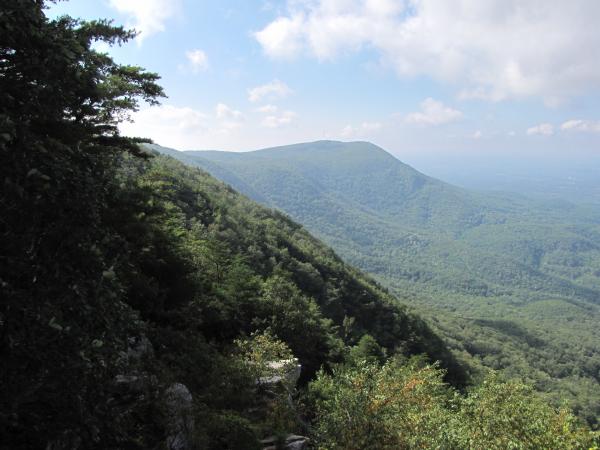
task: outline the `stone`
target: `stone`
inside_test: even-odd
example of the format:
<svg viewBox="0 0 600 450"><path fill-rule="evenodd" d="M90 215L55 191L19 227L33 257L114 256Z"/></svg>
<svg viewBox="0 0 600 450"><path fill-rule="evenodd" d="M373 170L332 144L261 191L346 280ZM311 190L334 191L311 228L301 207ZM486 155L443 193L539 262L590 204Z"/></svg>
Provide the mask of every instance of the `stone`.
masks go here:
<svg viewBox="0 0 600 450"><path fill-rule="evenodd" d="M296 358L291 359L267 362L267 366L269 370L274 375L259 378L258 384L275 384L283 382L290 386L295 386L300 376L301 370L301 366Z"/></svg>
<svg viewBox="0 0 600 450"><path fill-rule="evenodd" d="M186 386L180 383L174 383L165 390L165 401L167 408L169 419L168 427L167 448L170 450L187 450L191 448L191 439L194 429L194 424L192 412L193 402L192 394Z"/></svg>
<svg viewBox="0 0 600 450"><path fill-rule="evenodd" d="M283 450L307 450L310 441L309 438L302 436L290 434L286 436L284 445ZM278 440L276 436L272 436L261 440L264 450L277 450L277 442Z"/></svg>

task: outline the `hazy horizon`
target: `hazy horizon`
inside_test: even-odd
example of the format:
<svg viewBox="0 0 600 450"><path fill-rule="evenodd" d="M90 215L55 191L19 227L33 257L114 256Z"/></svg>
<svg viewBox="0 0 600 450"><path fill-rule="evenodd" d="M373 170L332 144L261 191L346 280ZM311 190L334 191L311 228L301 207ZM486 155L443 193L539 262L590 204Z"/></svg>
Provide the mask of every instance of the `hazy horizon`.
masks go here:
<svg viewBox="0 0 600 450"><path fill-rule="evenodd" d="M600 205L600 155L589 152L571 153L569 158L564 158L560 153L540 154L531 153L520 157L510 154L446 154L419 154L394 151L385 147L381 147L402 162L427 175L457 186L474 190L516 192L527 196L566 200L577 203ZM182 149L172 148L179 151L226 151L226 150L207 148ZM280 147L276 146L239 150L240 153L256 151ZM307 144L302 142L291 142L284 145Z"/></svg>

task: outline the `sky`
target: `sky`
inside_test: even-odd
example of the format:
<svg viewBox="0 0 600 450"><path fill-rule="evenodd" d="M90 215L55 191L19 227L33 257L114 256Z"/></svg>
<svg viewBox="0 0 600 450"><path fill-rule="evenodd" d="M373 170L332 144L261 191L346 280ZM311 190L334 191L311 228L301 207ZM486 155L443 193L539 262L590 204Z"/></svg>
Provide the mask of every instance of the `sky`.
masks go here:
<svg viewBox="0 0 600 450"><path fill-rule="evenodd" d="M161 83L168 96L159 107L142 106L121 129L124 134L149 137L159 144L181 150L213 149L239 151L324 139L373 141L407 162L449 164L465 159L543 161L584 161L600 153L600 0L342 0L75 0L52 5L48 16L65 14L84 19L108 18L140 32L135 41L114 49L98 44L97 49L110 53L118 62L138 65L161 75Z"/></svg>

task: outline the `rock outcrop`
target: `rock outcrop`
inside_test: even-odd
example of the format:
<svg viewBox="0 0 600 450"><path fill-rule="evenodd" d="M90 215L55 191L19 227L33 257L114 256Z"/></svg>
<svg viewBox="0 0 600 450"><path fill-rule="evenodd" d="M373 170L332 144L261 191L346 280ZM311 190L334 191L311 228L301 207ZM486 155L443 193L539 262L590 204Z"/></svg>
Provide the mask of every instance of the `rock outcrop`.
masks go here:
<svg viewBox="0 0 600 450"><path fill-rule="evenodd" d="M309 441L307 437L290 434L283 441L275 436L272 436L268 438L261 440L263 446L263 450L277 450L282 448L285 450L304 450L308 449ZM283 447L280 446L283 444Z"/></svg>
<svg viewBox="0 0 600 450"><path fill-rule="evenodd" d="M259 377L258 384L275 385L273 384L283 383L288 386L293 387L295 386L300 376L302 366L298 362L296 358L284 360L273 361L267 362L267 370L268 376Z"/></svg>
<svg viewBox="0 0 600 450"><path fill-rule="evenodd" d="M191 439L194 429L194 424L192 411L193 401L192 395L187 387L180 383L173 383L165 392L165 401L169 418L168 427L167 448L170 450L187 450L191 448Z"/></svg>

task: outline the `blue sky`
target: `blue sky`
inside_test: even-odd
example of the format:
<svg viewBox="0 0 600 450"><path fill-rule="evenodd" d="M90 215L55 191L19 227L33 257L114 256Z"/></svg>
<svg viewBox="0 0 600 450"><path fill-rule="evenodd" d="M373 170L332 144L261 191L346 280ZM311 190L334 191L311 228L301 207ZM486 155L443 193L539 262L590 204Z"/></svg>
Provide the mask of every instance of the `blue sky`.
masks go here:
<svg viewBox="0 0 600 450"><path fill-rule="evenodd" d="M247 150L316 139L370 140L408 161L461 158L467 155L508 155L515 158L542 157L549 154L567 159L600 153L600 2L593 0L310 0L232 0L210 1L184 0L79 0L53 5L48 15L67 14L85 19L108 18L141 31L137 40L121 48L107 49L117 61L139 65L159 73L168 97L159 108L143 108L122 129L124 133L150 137L160 144L180 149Z"/></svg>

